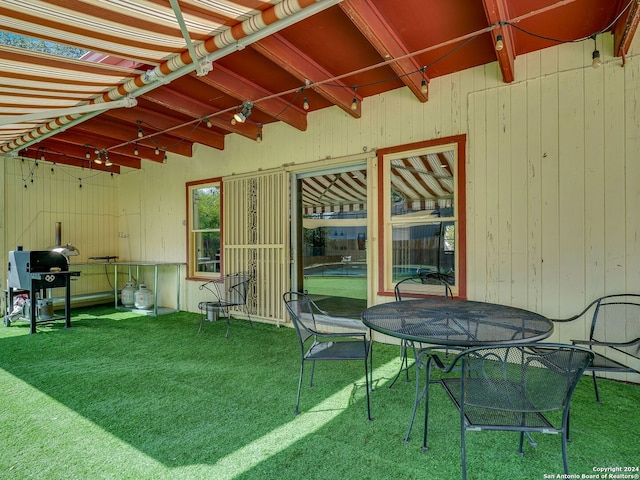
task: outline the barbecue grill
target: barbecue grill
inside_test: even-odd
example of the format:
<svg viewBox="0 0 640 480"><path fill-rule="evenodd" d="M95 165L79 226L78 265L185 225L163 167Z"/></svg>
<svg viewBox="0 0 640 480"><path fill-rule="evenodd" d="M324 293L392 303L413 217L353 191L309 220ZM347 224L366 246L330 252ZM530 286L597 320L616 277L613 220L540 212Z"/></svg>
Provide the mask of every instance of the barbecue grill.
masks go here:
<svg viewBox="0 0 640 480"><path fill-rule="evenodd" d="M19 319L31 322L31 333L35 333L36 322L51 321L63 318L67 321L65 326L70 327L70 280L72 276L79 276L81 272L69 271L69 263L67 257L61 253L48 250L25 251L19 247L14 251L9 251L8 278L8 297L7 308L13 308L13 298L16 293L28 293L29 300L24 312L25 317L19 317ZM42 301L47 298L47 290L53 288L65 288L65 316L54 316L52 309L42 308ZM12 322L8 311L4 321L6 327Z"/></svg>

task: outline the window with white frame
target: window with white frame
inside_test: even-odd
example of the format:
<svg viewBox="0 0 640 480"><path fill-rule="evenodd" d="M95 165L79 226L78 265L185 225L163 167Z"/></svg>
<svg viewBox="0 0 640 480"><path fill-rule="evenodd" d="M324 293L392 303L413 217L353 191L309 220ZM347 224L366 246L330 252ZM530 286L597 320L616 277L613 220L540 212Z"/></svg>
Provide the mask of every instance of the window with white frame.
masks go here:
<svg viewBox="0 0 640 480"><path fill-rule="evenodd" d="M398 281L421 272L428 272L431 276L441 278L451 285L456 296L467 290L461 285L465 279L460 274L461 244L464 248L464 241L460 241L461 231L461 210L465 208L461 205L460 188L464 188L464 183L460 184L461 172L463 179L464 161L462 157L462 173L460 168L461 150L464 154L464 137L454 137L447 142L442 140L409 146L404 149L400 147L379 152L381 173L383 180L383 196L380 203L384 221L383 250L383 291L390 292ZM423 292L442 295L443 289L438 285L425 285Z"/></svg>
<svg viewBox="0 0 640 480"><path fill-rule="evenodd" d="M222 203L222 196L221 183L218 178L204 181L188 183L187 186L189 235L188 246L189 273L191 277L216 277L220 275L222 258L221 245Z"/></svg>

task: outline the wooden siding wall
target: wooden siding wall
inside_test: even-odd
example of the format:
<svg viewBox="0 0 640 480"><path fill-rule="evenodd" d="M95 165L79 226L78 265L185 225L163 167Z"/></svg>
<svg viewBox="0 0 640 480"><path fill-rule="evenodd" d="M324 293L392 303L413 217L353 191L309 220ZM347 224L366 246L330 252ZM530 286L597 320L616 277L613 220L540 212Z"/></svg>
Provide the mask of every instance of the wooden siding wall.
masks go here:
<svg viewBox="0 0 640 480"><path fill-rule="evenodd" d="M61 222L61 244L72 243L79 251L81 255L69 257L72 265L86 263L91 256L118 255L118 223L117 219L118 197L118 179L110 174L58 165L53 167L50 163L40 162L36 168L32 159L23 160L18 158L4 157L2 161L4 166L3 229L0 242L3 270L7 263L8 251L13 250L20 244L25 250L42 250L55 245L55 222ZM73 280L71 294L85 294L91 292L105 292L112 289L103 266L83 267L76 266L72 268L81 271L81 280ZM7 288L5 269L1 281L3 289ZM54 296L64 293L53 291Z"/></svg>

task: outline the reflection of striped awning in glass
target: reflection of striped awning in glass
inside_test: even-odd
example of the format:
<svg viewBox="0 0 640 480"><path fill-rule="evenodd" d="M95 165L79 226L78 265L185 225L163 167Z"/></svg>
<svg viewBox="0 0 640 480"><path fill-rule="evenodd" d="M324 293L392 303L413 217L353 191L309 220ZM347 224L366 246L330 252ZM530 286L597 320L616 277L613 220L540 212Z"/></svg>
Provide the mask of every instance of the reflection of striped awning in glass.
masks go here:
<svg viewBox="0 0 640 480"><path fill-rule="evenodd" d="M454 187L453 170L454 154L453 150L392 160L391 169L391 186L393 195L420 210L433 210L439 207L449 207L453 204ZM337 173L331 173L302 178L303 208L305 214L319 214L333 212L345 212L366 210L367 200L366 169Z"/></svg>
<svg viewBox="0 0 640 480"><path fill-rule="evenodd" d="M441 199L452 198L454 193L453 168L453 162L454 158L453 151L434 153L391 160L391 185L395 193L406 200Z"/></svg>
<svg viewBox="0 0 640 480"><path fill-rule="evenodd" d="M365 210L367 200L366 177L366 170L362 169L348 172L330 173L302 179L303 206L305 214L316 214L332 212L353 211Z"/></svg>

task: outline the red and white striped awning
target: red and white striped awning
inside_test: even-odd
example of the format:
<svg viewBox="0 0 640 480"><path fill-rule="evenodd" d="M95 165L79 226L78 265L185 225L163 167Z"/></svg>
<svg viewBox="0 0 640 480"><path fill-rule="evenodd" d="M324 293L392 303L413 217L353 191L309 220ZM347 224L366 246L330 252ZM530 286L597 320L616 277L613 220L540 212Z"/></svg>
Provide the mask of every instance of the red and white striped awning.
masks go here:
<svg viewBox="0 0 640 480"><path fill-rule="evenodd" d="M84 49L90 52L78 60L0 45L0 153L11 152L46 136L61 128L92 117L98 113L66 113L65 109L92 104L107 104L127 96L134 97L171 79L206 67L207 56L232 48L242 39L294 16L314 4L317 0L179 0L162 1L118 0L81 0L65 1L43 0L3 0L0 4L0 23L4 31L23 36L32 36L35 31L39 39ZM337 2L322 0L328 6Z"/></svg>
<svg viewBox="0 0 640 480"><path fill-rule="evenodd" d="M416 210L432 210L441 207L453 205L454 187L454 154L452 150L443 152L412 156L393 160L390 169L392 193L402 199L406 205ZM304 178L302 182L303 204L304 213L308 215L330 213L364 211L367 205L367 187L366 170L362 169L347 172L326 174Z"/></svg>

